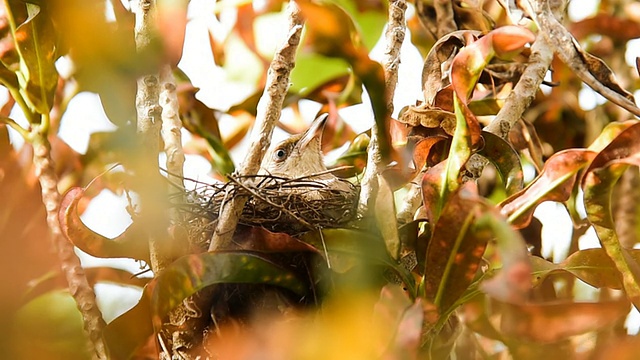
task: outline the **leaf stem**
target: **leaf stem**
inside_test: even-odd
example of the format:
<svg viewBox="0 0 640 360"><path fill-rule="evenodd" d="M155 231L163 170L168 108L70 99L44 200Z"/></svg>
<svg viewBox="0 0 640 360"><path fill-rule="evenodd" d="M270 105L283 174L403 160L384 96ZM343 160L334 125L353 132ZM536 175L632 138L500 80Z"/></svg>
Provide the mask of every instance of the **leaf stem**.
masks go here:
<svg viewBox="0 0 640 360"><path fill-rule="evenodd" d="M0 117L0 123L3 123L7 125L19 133L26 141L30 142L31 134L28 130L19 125L16 121L10 118L6 117Z"/></svg>

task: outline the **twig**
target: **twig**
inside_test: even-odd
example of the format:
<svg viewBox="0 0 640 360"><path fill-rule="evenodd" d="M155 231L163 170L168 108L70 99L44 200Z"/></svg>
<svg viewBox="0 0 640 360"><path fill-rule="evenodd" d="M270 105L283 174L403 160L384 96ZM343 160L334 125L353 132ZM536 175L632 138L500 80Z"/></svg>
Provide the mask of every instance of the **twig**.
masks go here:
<svg viewBox="0 0 640 360"><path fill-rule="evenodd" d="M301 37L303 21L298 8L294 2L289 2L287 9L290 30L286 41L276 52L269 68L264 92L258 104L256 122L251 137L252 141L247 155L239 170L239 177L257 173L264 155L269 145L275 125L280 117L282 105L289 86L290 73L294 66L295 54ZM247 197L236 196L224 206L210 245L210 250L218 250L228 248L232 245L232 237Z"/></svg>
<svg viewBox="0 0 640 360"><path fill-rule="evenodd" d="M254 197L261 200L285 213L293 218L297 221L302 225L311 230L315 230L315 227L305 220L293 212L288 209L284 206L271 201L268 197L264 196L250 187L245 185L240 181L232 176L230 176L229 179Z"/></svg>
<svg viewBox="0 0 640 360"><path fill-rule="evenodd" d="M0 123L3 123L7 125L13 129L21 135L25 140L29 139L30 135L29 131L21 126L14 120L10 118L6 117L0 117Z"/></svg>

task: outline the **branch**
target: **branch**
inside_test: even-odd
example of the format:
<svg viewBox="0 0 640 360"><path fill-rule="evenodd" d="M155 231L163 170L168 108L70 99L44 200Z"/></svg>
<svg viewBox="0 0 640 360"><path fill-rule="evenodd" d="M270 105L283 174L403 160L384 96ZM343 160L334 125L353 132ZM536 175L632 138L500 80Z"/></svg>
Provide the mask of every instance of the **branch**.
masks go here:
<svg viewBox="0 0 640 360"><path fill-rule="evenodd" d="M594 90L610 101L625 109L635 115L640 117L640 110L631 99L625 97L604 84L599 79L594 76L585 64L574 43L575 40L566 28L555 18L550 9L548 1L536 0L529 1L533 10L529 13L534 19L539 28L540 33L546 38L550 46L555 52L560 60L564 62L580 79Z"/></svg>
<svg viewBox="0 0 640 360"><path fill-rule="evenodd" d="M389 5L389 18L385 36L387 43L383 60L385 75L386 98L388 113L392 114L394 109L393 100L398 78L398 70L400 63L400 51L405 35L405 13L407 6L405 0L392 0ZM378 131L377 126L374 122L371 132L371 139L368 150L367 166L361 182L361 186L358 209L358 218L364 218L368 216L369 209L373 208L375 201L375 195L378 190L378 175L383 166L377 137Z"/></svg>
<svg viewBox="0 0 640 360"><path fill-rule="evenodd" d="M269 68L264 92L258 104L256 122L251 137L252 141L247 155L238 171L240 177L257 173L264 155L269 146L275 124L280 118L283 101L288 89L290 74L294 66L295 54L301 37L303 22L297 5L293 2L289 2L287 9L290 29L287 40L276 52ZM248 198L237 196L224 204L210 246L211 251L229 248L241 212Z"/></svg>
<svg viewBox="0 0 640 360"><path fill-rule="evenodd" d="M169 180L182 191L184 190L183 177L183 166L185 161L185 157L182 146L182 140L181 135L182 123L179 116L179 107L175 81L172 71L171 66L166 66L161 70L160 78L162 85L159 101L162 107L162 124L161 135L165 145L165 151L167 158L166 163L166 167Z"/></svg>
<svg viewBox="0 0 640 360"><path fill-rule="evenodd" d="M496 116L484 130L492 133L506 139L511 128L521 119L523 114L534 99L539 88L542 83L552 61L554 53L548 39L539 33L531 48L531 53L528 64L517 84L507 98L504 104ZM487 159L474 154L465 167L474 178L479 178L485 166L489 163Z"/></svg>
<svg viewBox="0 0 640 360"><path fill-rule="evenodd" d="M42 198L47 214L46 220L52 236L53 245L57 252L63 272L67 280L69 291L76 302L84 323L84 328L91 343L90 350L93 354L93 359L107 359L104 341L102 337L102 331L106 325L102 317L100 310L97 305L94 291L88 281L79 259L74 252L74 246L63 236L58 218L58 214L61 197L57 188L58 183L54 163L51 158L50 147L46 134L41 132L41 127L31 125L35 128L30 135L32 139L34 155L33 161L36 175L41 185Z"/></svg>
<svg viewBox="0 0 640 360"><path fill-rule="evenodd" d="M137 152L134 164L135 180L135 190L139 195L138 205L139 216L137 220L143 223L143 227L147 230L150 255L150 265L155 274L159 273L171 263L170 246L165 226L166 220L160 194L165 194L162 179L159 173L158 158L158 145L160 141L161 119L162 109L159 104L160 82L158 74L149 74L141 77L137 82L136 104L137 116L136 126L138 143ZM157 8L156 0L140 0L135 11L135 35L137 53L147 52L149 47L153 46L152 42L154 37Z"/></svg>
<svg viewBox="0 0 640 360"><path fill-rule="evenodd" d="M383 63L385 74L385 79L388 113L392 114L394 109L393 100L396 87L398 80L398 71L400 63L400 50L405 37L405 13L407 5L405 0L391 0L389 4L389 19L385 34L386 41L387 41Z"/></svg>

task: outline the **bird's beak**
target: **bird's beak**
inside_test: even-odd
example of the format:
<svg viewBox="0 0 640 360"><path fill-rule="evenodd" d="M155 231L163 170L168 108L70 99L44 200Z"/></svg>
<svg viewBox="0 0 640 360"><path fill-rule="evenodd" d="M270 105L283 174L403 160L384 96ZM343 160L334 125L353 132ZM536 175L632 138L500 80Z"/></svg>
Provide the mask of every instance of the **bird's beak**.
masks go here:
<svg viewBox="0 0 640 360"><path fill-rule="evenodd" d="M328 117L328 114L322 114L313 121L310 127L303 135L297 145L299 151L303 151L312 141L312 140L316 139L320 140L324 129L324 127Z"/></svg>

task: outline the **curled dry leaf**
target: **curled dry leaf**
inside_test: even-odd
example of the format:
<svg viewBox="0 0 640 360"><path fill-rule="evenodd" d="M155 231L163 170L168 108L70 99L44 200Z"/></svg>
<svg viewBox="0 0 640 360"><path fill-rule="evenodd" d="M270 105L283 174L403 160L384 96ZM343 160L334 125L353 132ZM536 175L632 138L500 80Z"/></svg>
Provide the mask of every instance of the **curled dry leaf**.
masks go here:
<svg viewBox="0 0 640 360"><path fill-rule="evenodd" d="M482 33L480 31L464 30L451 33L441 38L435 43L424 62L422 73L422 80L425 102L428 107L437 107L438 105L434 103L437 93L444 89L450 84L449 73L453 59L462 47L468 44L468 41L480 37Z"/></svg>
<svg viewBox="0 0 640 360"><path fill-rule="evenodd" d="M412 126L422 126L426 128L442 128L448 135L453 136L455 129L456 120L455 119L455 114L451 112L431 107L426 104L426 103L418 106L409 106L402 112L398 120L400 122Z"/></svg>

